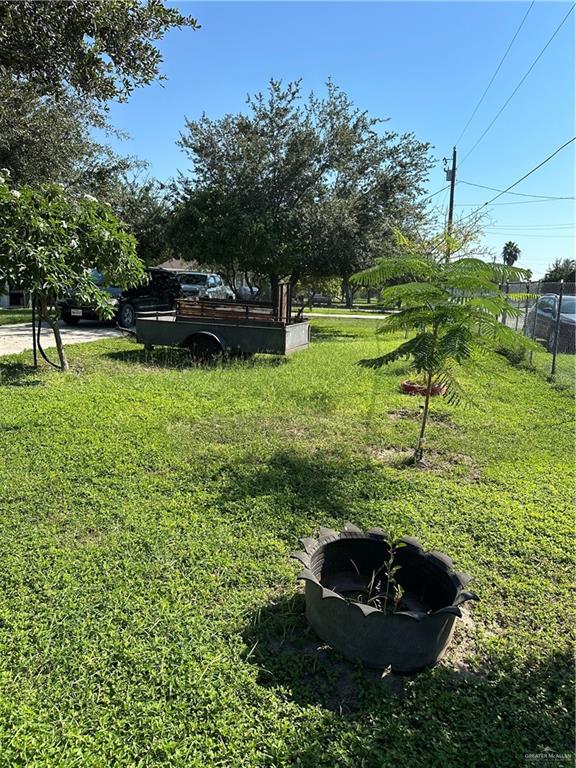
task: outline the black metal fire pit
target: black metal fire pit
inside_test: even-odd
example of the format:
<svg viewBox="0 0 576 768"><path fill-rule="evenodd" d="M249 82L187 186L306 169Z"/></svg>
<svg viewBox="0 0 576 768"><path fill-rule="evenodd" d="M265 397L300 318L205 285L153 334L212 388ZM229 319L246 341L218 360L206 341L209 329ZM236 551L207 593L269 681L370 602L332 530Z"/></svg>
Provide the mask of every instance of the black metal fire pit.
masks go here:
<svg viewBox="0 0 576 768"><path fill-rule="evenodd" d="M468 600L477 598L475 594L464 589L470 580L468 575L453 571L450 557L438 552L425 552L416 538L406 537L391 545L388 535L380 528L372 528L365 532L348 523L341 533L321 527L319 540L301 539L305 550L293 554L305 567L298 577L306 581L306 613L308 620L320 638L351 660L358 660L370 667L382 668L391 667L393 672L408 673L420 671L436 664L450 644L456 618L462 615L459 606Z"/></svg>

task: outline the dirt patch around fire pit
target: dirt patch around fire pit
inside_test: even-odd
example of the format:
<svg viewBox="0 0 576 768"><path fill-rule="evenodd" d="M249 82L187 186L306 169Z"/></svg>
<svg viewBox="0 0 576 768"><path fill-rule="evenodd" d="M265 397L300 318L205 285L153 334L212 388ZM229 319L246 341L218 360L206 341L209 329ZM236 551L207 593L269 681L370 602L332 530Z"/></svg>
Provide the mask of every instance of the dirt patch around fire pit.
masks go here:
<svg viewBox="0 0 576 768"><path fill-rule="evenodd" d="M320 639L306 621L304 593L300 592L284 598L279 592L273 603L259 610L244 636L247 652L246 658L258 668L258 681L261 685L283 691L292 700L305 705L319 705L324 709L344 717L353 717L364 707L364 696L387 696L400 702L404 701L414 680L434 671L405 675L397 674L388 669L372 669L348 661ZM466 606L462 609L463 617L457 620L453 639L446 653L434 669L464 679L483 677L482 668L477 665L476 627L472 610Z"/></svg>
<svg viewBox="0 0 576 768"><path fill-rule="evenodd" d="M474 662L478 657L478 650L475 637L476 631L476 624L473 613L473 608L468 605L461 606L462 617L456 621L453 638L445 654L438 664L439 668L447 670L463 678L469 678L484 677L483 668Z"/></svg>

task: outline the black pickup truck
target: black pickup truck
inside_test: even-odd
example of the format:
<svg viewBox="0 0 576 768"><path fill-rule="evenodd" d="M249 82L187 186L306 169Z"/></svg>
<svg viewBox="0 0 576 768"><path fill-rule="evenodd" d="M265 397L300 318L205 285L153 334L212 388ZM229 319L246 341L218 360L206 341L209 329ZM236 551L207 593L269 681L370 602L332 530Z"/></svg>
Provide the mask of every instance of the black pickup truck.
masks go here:
<svg viewBox="0 0 576 768"><path fill-rule="evenodd" d="M122 328L131 328L135 325L136 313L144 311L168 311L174 309L177 299L183 295L181 283L173 272L159 268L147 268L146 273L146 280L140 285L127 289L122 289L112 286L105 286L103 276L94 269L92 273L92 280L110 294L116 306L115 320ZM58 302L62 319L66 324L75 325L82 320L97 321L102 320L95 307L81 303L71 294Z"/></svg>

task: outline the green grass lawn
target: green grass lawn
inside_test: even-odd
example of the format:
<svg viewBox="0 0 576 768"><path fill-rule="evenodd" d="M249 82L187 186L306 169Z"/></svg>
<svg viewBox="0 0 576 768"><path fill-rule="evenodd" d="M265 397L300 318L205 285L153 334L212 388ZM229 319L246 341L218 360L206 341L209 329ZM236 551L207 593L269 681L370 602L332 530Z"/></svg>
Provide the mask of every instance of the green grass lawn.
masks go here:
<svg viewBox="0 0 576 768"><path fill-rule="evenodd" d="M370 305L365 304L361 307L356 307L352 309L349 309L345 307L314 307L313 309L305 308L304 312L308 314L329 315L339 315L372 314L387 314L379 305L373 303Z"/></svg>
<svg viewBox="0 0 576 768"><path fill-rule="evenodd" d="M0 309L0 326L21 323L27 323L32 321L32 314L30 310L26 309Z"/></svg>
<svg viewBox="0 0 576 768"><path fill-rule="evenodd" d="M525 753L572 751L573 421L573 398L536 374L513 368L498 355L486 361L483 371L463 380L477 407L455 408L434 399L428 442L429 468L404 468L400 459L416 440L419 401L397 391L407 367L398 363L378 373L355 366L356 360L388 349L395 340L376 336L371 322L315 320L313 346L287 361L267 358L210 369L185 366L175 353L146 354L131 341L113 340L69 347L71 373L29 369L29 355L0 359L0 488L0 766L106 768L110 766L363 768L485 768L525 766ZM318 642L307 627L296 577L299 567L287 555L321 524L339 528L347 519L361 526L379 525L419 537L426 547L450 553L457 569L470 572L480 600L459 624L452 649L435 669L409 678L380 677L345 662Z"/></svg>

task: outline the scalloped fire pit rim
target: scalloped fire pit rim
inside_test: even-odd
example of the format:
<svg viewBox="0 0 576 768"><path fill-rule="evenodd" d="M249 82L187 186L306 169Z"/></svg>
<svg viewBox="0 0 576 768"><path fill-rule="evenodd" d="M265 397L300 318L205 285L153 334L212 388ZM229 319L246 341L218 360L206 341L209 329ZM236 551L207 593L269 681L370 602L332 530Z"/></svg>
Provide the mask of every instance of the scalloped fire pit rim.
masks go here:
<svg viewBox="0 0 576 768"><path fill-rule="evenodd" d="M444 653L450 643L456 619L462 616L460 606L466 601L479 599L475 594L465 589L471 578L468 574L455 571L450 557L438 551L426 552L418 540L410 535L399 539L426 563L444 573L454 587L454 596L451 603L431 611L401 610L388 615L378 608L352 600L325 586L311 568L313 555L333 542L349 539L391 542L388 535L382 528L370 528L365 532L351 523L346 523L342 532L320 527L319 539L306 538L300 539L305 550L291 553L305 567L297 576L306 583L306 613L309 623L320 637L349 659L363 662L367 666L382 668L391 665L393 671L401 673L417 672L435 665ZM339 613L351 621L347 629L344 621L334 624L334 613ZM369 634L372 638L371 647L369 640L364 641ZM411 654L411 645L418 650Z"/></svg>

